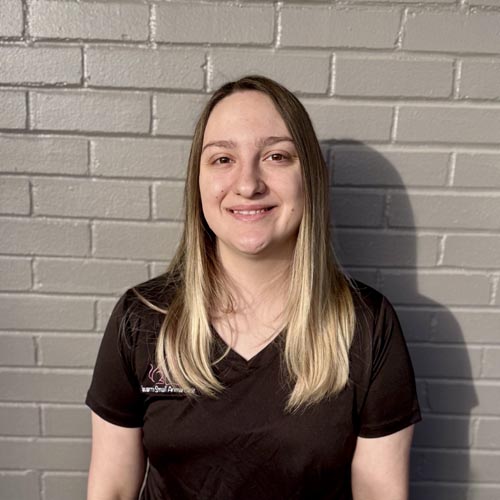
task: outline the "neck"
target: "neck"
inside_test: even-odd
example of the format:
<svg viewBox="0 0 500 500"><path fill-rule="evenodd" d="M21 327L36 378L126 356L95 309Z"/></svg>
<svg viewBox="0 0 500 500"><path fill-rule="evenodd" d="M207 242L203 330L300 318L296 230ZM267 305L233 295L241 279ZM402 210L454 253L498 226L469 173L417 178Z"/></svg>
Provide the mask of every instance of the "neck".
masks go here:
<svg viewBox="0 0 500 500"><path fill-rule="evenodd" d="M233 253L219 252L219 258L231 292L236 302L236 306L255 304L269 302L282 301L289 281L289 273L293 252L284 255L263 257L240 255Z"/></svg>
<svg viewBox="0 0 500 500"><path fill-rule="evenodd" d="M219 334L229 345L247 359L251 357L274 338L283 328L286 319L284 316L288 293L291 257L287 256L262 258L231 253L218 252L219 258L227 285L227 290L231 297L231 307L228 311L223 304L221 309L216 306L211 315L211 320Z"/></svg>

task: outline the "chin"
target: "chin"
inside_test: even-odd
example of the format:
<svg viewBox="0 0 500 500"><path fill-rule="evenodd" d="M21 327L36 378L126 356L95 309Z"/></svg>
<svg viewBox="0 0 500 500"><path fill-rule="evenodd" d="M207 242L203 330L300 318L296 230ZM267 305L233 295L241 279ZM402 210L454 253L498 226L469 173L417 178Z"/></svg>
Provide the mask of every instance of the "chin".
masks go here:
<svg viewBox="0 0 500 500"><path fill-rule="evenodd" d="M267 251L269 247L264 243L263 244L251 245L242 245L235 248L241 253L245 255L253 256L257 256L262 254L266 252Z"/></svg>

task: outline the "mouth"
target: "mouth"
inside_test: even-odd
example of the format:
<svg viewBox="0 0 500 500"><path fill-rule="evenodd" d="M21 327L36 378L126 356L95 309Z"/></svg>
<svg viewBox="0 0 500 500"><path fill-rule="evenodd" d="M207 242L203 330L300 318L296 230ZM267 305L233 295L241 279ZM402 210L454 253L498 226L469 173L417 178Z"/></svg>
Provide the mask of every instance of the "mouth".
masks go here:
<svg viewBox="0 0 500 500"><path fill-rule="evenodd" d="M256 209L227 209L232 213L238 215L253 215L262 214L267 212L273 209L274 207L270 206L272 207L268 207Z"/></svg>

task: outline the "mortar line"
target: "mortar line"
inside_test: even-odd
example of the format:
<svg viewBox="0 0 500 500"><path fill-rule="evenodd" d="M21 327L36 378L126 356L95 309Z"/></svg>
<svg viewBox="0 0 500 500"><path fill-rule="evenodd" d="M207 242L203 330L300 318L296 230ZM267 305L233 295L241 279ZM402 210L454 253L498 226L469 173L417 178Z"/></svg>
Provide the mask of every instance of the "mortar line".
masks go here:
<svg viewBox="0 0 500 500"><path fill-rule="evenodd" d="M330 59L329 76L329 83L327 91L327 95L330 96L334 96L335 92L336 76L336 61L337 57L335 52L332 52Z"/></svg>
<svg viewBox="0 0 500 500"><path fill-rule="evenodd" d="M491 278L491 286L490 301L490 305L494 306L497 295L499 288L500 276L494 274Z"/></svg>
<svg viewBox="0 0 500 500"><path fill-rule="evenodd" d="M457 153L454 150L449 156L447 168L447 175L446 182L445 186L452 187L454 187L455 178L456 166Z"/></svg>
<svg viewBox="0 0 500 500"><path fill-rule="evenodd" d="M453 99L458 100L460 99L460 90L462 74L463 60L456 58L453 63L452 82L452 95Z"/></svg>
<svg viewBox="0 0 500 500"><path fill-rule="evenodd" d="M436 266L439 267L443 266L444 261L445 247L448 234L447 236L446 234L439 237L438 242L437 255L437 259Z"/></svg>
<svg viewBox="0 0 500 500"><path fill-rule="evenodd" d="M157 6L154 2L149 7L148 31L148 38L149 46L154 49L157 49L158 46L156 41L157 31Z"/></svg>
<svg viewBox="0 0 500 500"><path fill-rule="evenodd" d="M399 28L395 42L395 47L396 51L398 51L402 50L404 36L405 34L406 25L408 17L408 8L404 8L401 15Z"/></svg>
<svg viewBox="0 0 500 500"><path fill-rule="evenodd" d="M275 49L281 48L282 26L282 12L283 2L278 0L275 4L274 27L274 33L272 45Z"/></svg>

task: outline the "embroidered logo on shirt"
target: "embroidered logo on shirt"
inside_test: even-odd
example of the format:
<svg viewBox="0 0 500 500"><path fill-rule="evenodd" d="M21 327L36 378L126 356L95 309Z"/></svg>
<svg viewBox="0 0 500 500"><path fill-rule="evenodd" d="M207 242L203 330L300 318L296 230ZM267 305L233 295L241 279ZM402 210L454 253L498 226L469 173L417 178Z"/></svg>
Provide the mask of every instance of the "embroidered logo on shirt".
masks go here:
<svg viewBox="0 0 500 500"><path fill-rule="evenodd" d="M141 385L141 393L163 394L178 395L183 395L187 393L195 394L195 389L194 387L187 390L187 391L177 385L171 384L166 381L164 376L160 369L152 364L150 364L150 369L148 373L148 378L150 382L155 385Z"/></svg>

